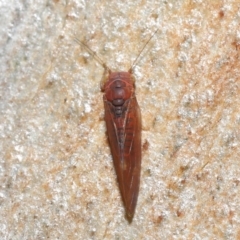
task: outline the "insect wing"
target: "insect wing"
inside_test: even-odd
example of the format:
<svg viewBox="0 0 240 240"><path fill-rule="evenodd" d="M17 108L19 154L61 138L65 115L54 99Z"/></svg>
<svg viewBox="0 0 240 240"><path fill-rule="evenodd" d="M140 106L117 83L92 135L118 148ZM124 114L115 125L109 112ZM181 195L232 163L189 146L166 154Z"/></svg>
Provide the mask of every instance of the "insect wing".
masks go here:
<svg viewBox="0 0 240 240"><path fill-rule="evenodd" d="M140 182L141 160L141 115L140 110L135 96L133 92L132 97L125 102L123 107L124 109L122 116L118 117L114 114L115 108L111 103L107 101L106 97L104 95L105 119L106 123L109 142L113 158L115 170L116 172L120 190L125 207L128 219L131 221L134 214L138 196Z"/></svg>

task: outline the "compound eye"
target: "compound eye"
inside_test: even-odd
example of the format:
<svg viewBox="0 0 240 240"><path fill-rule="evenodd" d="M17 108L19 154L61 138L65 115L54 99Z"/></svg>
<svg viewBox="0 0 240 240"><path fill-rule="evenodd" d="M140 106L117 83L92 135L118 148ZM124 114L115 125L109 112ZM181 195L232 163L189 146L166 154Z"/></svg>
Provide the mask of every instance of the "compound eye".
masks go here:
<svg viewBox="0 0 240 240"><path fill-rule="evenodd" d="M124 101L124 99L116 99L112 101L113 105L118 106L119 106L123 105Z"/></svg>

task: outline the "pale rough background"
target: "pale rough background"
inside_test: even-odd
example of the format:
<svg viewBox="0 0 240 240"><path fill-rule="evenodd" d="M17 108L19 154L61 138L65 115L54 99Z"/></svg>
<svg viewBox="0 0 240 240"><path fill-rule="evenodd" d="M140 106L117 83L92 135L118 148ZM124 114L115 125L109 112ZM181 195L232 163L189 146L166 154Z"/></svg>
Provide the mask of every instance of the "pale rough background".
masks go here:
<svg viewBox="0 0 240 240"><path fill-rule="evenodd" d="M152 1L148 0L124 1L45 0L25 1L1 0L0 9L1 56L0 61L1 74L0 89L1 98L0 133L1 142L0 159L0 239L182 239L240 239L240 83L240 0ZM135 70L137 93L143 116L143 154L141 187L135 216L131 226L124 218L124 209L121 201L105 132L102 97L99 87L103 69L89 54L72 40L74 35L83 40L114 70L127 70L146 41L158 27L158 32L149 45Z"/></svg>

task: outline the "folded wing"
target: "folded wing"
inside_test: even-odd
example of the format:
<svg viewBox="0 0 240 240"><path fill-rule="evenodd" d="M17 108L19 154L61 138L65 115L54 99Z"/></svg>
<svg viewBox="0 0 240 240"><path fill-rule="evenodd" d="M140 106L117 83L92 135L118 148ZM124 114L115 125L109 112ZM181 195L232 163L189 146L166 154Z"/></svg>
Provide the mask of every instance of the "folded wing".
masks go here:
<svg viewBox="0 0 240 240"><path fill-rule="evenodd" d="M131 221L133 217L137 201L139 189L140 182L141 160L141 116L139 107L135 96L133 96L127 100L122 107L122 112L121 116L116 116L115 112L116 110L114 106L104 98L105 118L110 146L113 158L116 173L122 198L124 203L128 220Z"/></svg>

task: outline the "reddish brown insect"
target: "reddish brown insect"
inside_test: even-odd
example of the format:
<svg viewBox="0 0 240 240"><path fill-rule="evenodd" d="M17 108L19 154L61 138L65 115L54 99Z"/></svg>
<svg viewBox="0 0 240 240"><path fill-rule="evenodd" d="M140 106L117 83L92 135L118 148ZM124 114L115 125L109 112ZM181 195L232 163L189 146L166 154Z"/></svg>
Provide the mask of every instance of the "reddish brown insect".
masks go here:
<svg viewBox="0 0 240 240"><path fill-rule="evenodd" d="M104 93L103 97L105 112L105 119L110 147L121 194L125 207L127 219L131 222L134 215L138 197L140 181L141 165L141 115L139 106L135 94L135 80L132 74L133 69L140 55L148 43L150 41L157 31L155 32L144 46L128 72L112 72L96 54L84 43L75 38L77 42L85 47L104 68L105 70L103 79L101 83L101 89Z"/></svg>

